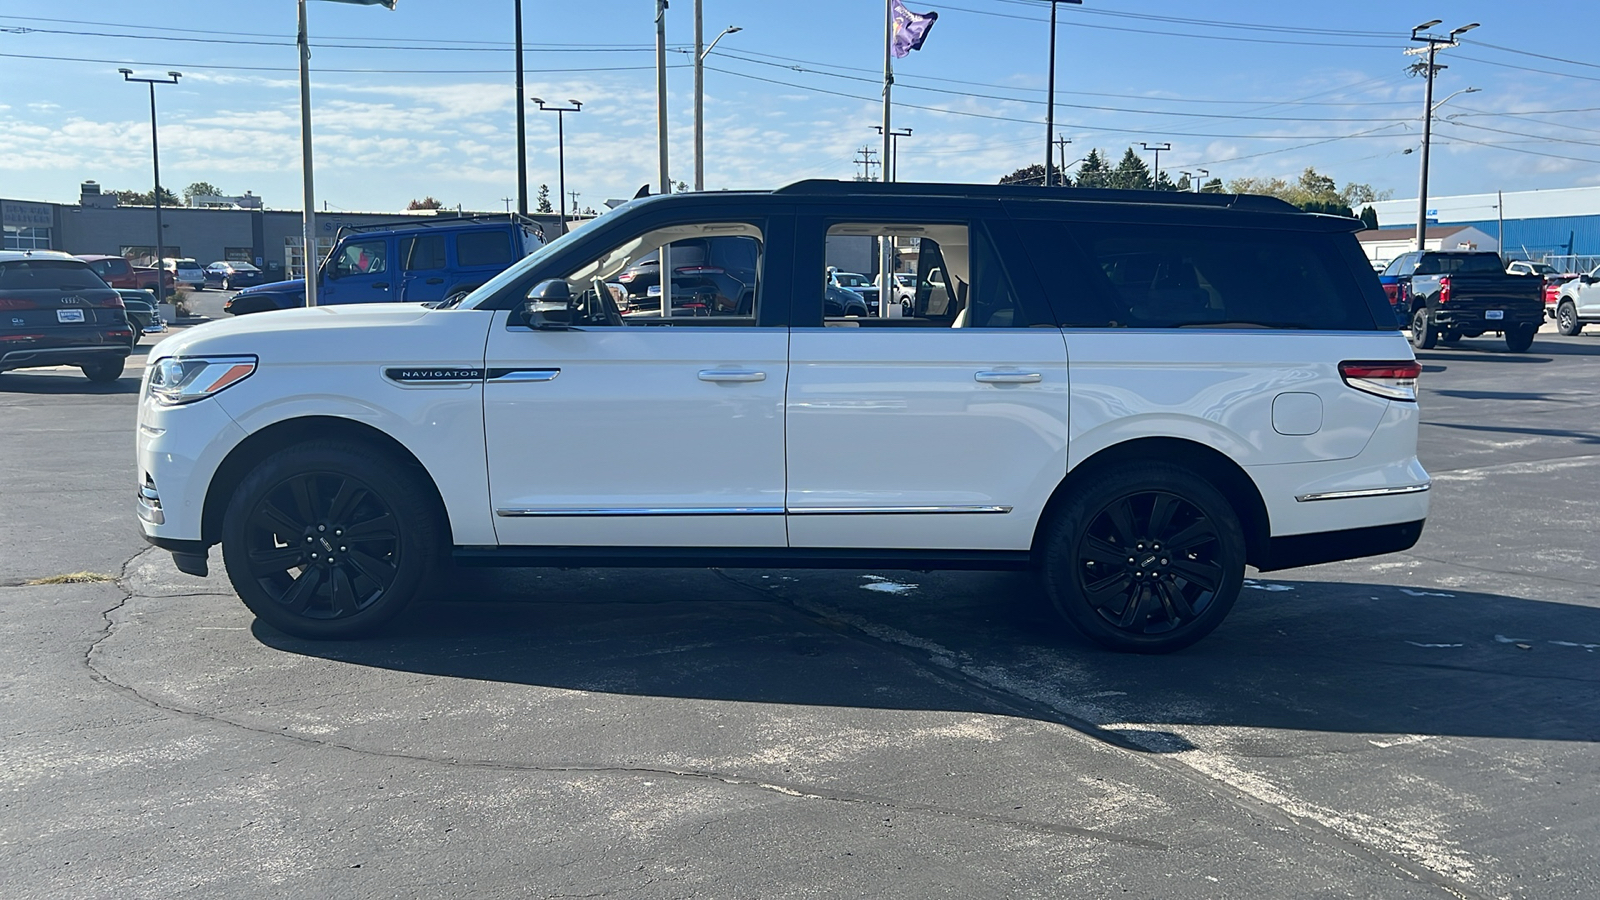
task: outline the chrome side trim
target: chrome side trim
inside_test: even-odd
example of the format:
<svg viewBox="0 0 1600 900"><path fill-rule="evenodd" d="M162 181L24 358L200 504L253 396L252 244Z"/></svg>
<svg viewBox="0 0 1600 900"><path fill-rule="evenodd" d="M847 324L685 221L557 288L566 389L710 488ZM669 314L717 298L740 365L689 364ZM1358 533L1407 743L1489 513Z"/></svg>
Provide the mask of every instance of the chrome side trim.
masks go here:
<svg viewBox="0 0 1600 900"><path fill-rule="evenodd" d="M790 515L893 515L948 514L1009 514L1012 510L1012 506L910 506L896 507L887 506L883 507L794 507L787 509Z"/></svg>
<svg viewBox="0 0 1600 900"><path fill-rule="evenodd" d="M500 517L602 517L615 516L640 517L663 516L749 516L782 515L786 511L781 507L685 507L681 508L496 508L496 515Z"/></svg>
<svg viewBox="0 0 1600 900"><path fill-rule="evenodd" d="M1429 491L1431 487L1431 481L1422 484L1393 487L1310 493L1296 496L1297 502L1310 502L1326 500L1362 498L1411 494Z"/></svg>
<svg viewBox="0 0 1600 900"><path fill-rule="evenodd" d="M529 382L550 382L560 375L560 368L502 369L489 369L487 381L502 383Z"/></svg>

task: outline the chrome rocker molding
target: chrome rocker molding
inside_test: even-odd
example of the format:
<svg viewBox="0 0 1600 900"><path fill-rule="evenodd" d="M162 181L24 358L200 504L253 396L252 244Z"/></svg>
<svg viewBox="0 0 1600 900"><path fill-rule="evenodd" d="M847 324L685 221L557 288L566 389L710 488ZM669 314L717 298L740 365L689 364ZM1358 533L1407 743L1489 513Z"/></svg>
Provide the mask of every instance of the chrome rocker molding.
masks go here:
<svg viewBox="0 0 1600 900"><path fill-rule="evenodd" d="M1011 506L926 506L922 507L804 507L794 508L772 507L693 507L671 508L496 508L496 516L509 518L530 517L737 516L804 515L898 515L921 514L1006 514L1011 512Z"/></svg>
<svg viewBox="0 0 1600 900"><path fill-rule="evenodd" d="M1296 502L1310 502L1328 500L1376 497L1411 494L1429 491L1431 487L1431 481L1422 484L1391 487L1329 492L1310 493L1296 496Z"/></svg>

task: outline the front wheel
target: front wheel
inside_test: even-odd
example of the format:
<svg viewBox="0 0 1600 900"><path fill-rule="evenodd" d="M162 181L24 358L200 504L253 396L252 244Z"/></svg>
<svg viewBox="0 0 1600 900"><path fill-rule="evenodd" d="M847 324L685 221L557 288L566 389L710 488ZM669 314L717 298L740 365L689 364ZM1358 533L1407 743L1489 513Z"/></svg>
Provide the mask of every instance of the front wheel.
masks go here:
<svg viewBox="0 0 1600 900"><path fill-rule="evenodd" d="M1558 333L1565 336L1577 336L1582 332L1583 326L1577 315L1575 305L1572 301L1566 300L1559 305L1556 315L1556 320Z"/></svg>
<svg viewBox="0 0 1600 900"><path fill-rule="evenodd" d="M1512 327L1505 332L1505 340L1509 351L1517 353L1528 351L1532 344L1538 326L1531 324L1525 324Z"/></svg>
<svg viewBox="0 0 1600 900"><path fill-rule="evenodd" d="M1047 593L1060 616L1090 638L1108 648L1124 652L1163 653L1187 647L1211 632L1227 615L1242 588L1246 552L1242 526L1227 499L1207 481L1184 469L1166 463L1147 463L1105 476L1084 487L1059 511L1046 537L1042 576Z"/></svg>
<svg viewBox="0 0 1600 900"><path fill-rule="evenodd" d="M1413 313L1411 321L1411 344L1418 349L1432 349L1435 345L1437 338L1437 334L1434 327L1431 314L1426 306L1419 306Z"/></svg>
<svg viewBox="0 0 1600 900"><path fill-rule="evenodd" d="M87 364L80 367L85 376L92 382L101 383L107 383L116 381L124 374L126 361L124 357L113 360Z"/></svg>
<svg viewBox="0 0 1600 900"><path fill-rule="evenodd" d="M343 639L369 636L397 615L430 579L444 549L442 522L425 484L414 471L363 445L340 441L316 441L290 447L268 457L241 482L227 507L223 524L223 557L229 578L244 603L264 622L283 632L308 639Z"/></svg>

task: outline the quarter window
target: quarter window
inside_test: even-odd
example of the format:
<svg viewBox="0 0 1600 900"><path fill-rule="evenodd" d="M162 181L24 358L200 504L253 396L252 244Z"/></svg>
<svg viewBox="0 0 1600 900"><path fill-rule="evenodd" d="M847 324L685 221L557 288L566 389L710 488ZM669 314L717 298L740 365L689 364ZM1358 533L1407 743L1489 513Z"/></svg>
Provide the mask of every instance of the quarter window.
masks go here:
<svg viewBox="0 0 1600 900"><path fill-rule="evenodd" d="M464 267L499 265L504 266L514 262L509 233L502 230L492 231L468 232L460 234L456 237L458 263Z"/></svg>
<svg viewBox="0 0 1600 900"><path fill-rule="evenodd" d="M444 235L423 235L402 239L400 243L400 253L403 269L407 271L434 270L446 268Z"/></svg>

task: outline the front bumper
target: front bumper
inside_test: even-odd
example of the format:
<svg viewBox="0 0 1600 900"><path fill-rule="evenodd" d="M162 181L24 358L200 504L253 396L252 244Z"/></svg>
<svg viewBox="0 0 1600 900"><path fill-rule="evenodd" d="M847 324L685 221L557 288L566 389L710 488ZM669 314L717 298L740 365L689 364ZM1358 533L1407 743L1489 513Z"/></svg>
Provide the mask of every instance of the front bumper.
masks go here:
<svg viewBox="0 0 1600 900"><path fill-rule="evenodd" d="M136 483L135 510L141 530L147 540L164 547L163 541L204 542L203 523L206 493L214 475L228 453L247 436L214 398L176 406L162 406L149 396L147 384L143 387L136 433Z"/></svg>

